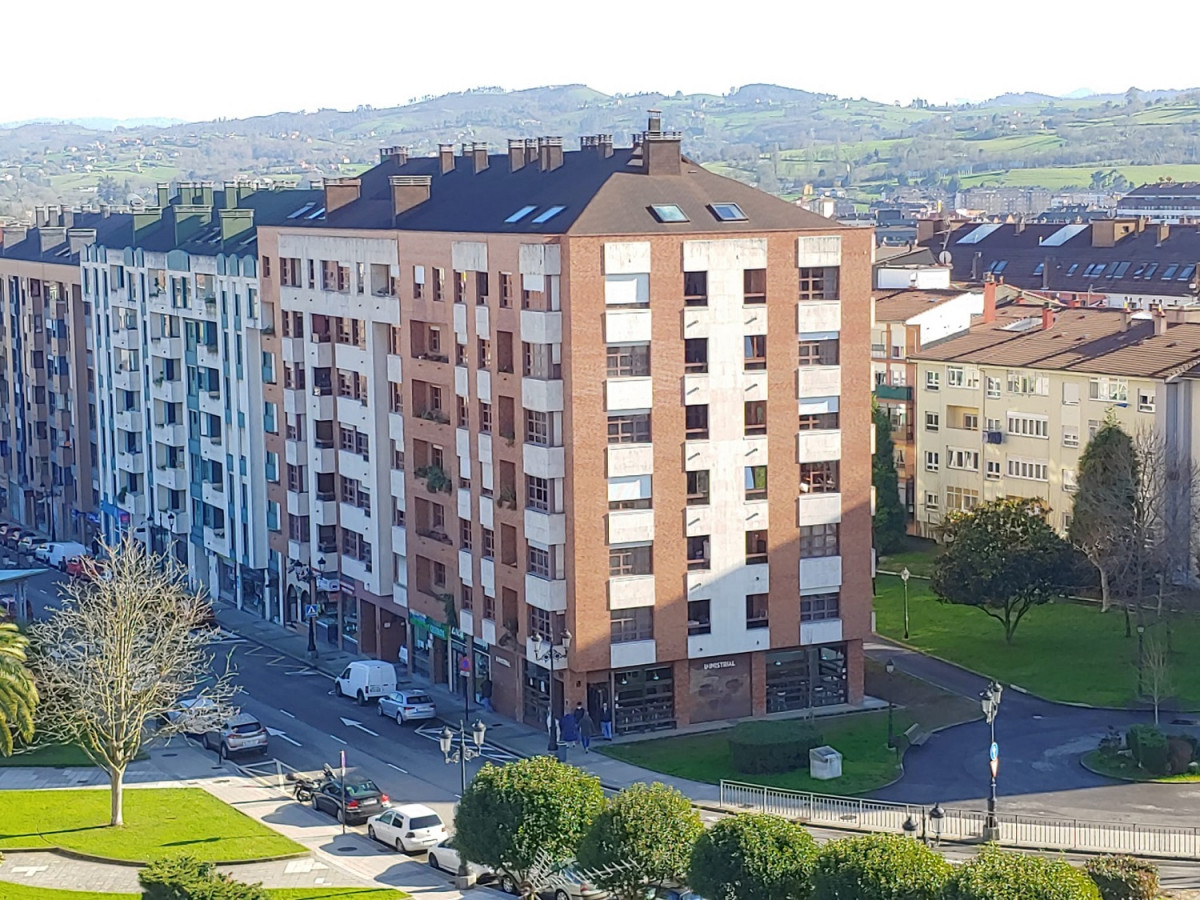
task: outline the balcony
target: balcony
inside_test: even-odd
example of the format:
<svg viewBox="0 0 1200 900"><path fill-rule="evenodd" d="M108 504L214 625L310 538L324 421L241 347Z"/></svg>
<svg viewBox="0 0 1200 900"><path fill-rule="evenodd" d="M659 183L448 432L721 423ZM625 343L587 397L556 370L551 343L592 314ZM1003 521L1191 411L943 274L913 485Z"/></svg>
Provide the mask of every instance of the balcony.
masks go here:
<svg viewBox="0 0 1200 900"><path fill-rule="evenodd" d="M610 664L613 669L629 668L650 665L657 661L656 646L655 639L615 643L610 646Z"/></svg>
<svg viewBox="0 0 1200 900"><path fill-rule="evenodd" d="M123 451L118 453L117 458L117 466L119 470L129 472L135 474L144 474L146 470L146 454L141 452L127 452Z"/></svg>
<svg viewBox="0 0 1200 900"><path fill-rule="evenodd" d="M183 359L183 343L181 337L156 337L151 339L149 350L151 356L170 359Z"/></svg>
<svg viewBox="0 0 1200 900"><path fill-rule="evenodd" d="M332 343L328 340L318 342L310 340L305 346L305 362L309 368L317 368L328 369L333 367L334 352Z"/></svg>
<svg viewBox="0 0 1200 900"><path fill-rule="evenodd" d="M608 445L606 449L607 477L618 477L653 474L653 461L654 457L652 444L630 444L628 445Z"/></svg>
<svg viewBox="0 0 1200 900"><path fill-rule="evenodd" d="M885 400L912 402L912 386L896 386L881 384L875 386L875 394L877 399Z"/></svg>
<svg viewBox="0 0 1200 900"><path fill-rule="evenodd" d="M140 433L143 429L143 414L141 410L135 409L120 410L115 413L113 417L114 426L118 430L123 431Z"/></svg>
<svg viewBox="0 0 1200 900"><path fill-rule="evenodd" d="M296 492L288 489L287 493L286 508L289 516L303 516L308 514L309 510L309 495L307 491Z"/></svg>
<svg viewBox="0 0 1200 900"><path fill-rule="evenodd" d="M157 377L152 382L150 392L152 398L168 403L183 403L186 398L186 388L182 380L166 380L161 377Z"/></svg>
<svg viewBox="0 0 1200 900"><path fill-rule="evenodd" d="M111 335L111 345L113 349L124 350L137 350L140 344L140 337L136 328L121 328L113 331Z"/></svg>
<svg viewBox="0 0 1200 900"><path fill-rule="evenodd" d="M564 408L563 401L563 383L561 379L544 380L528 377L524 377L521 382L522 392L522 405L527 409L542 412L562 412Z"/></svg>
<svg viewBox="0 0 1200 900"><path fill-rule="evenodd" d="M562 313L557 311L523 310L520 315L521 341L533 344L553 344L562 342Z"/></svg>
<svg viewBox="0 0 1200 900"><path fill-rule="evenodd" d="M607 513L608 544L638 543L652 541L655 533L653 509L614 510Z"/></svg>
<svg viewBox="0 0 1200 900"><path fill-rule="evenodd" d="M610 576L608 583L608 596L610 609L619 609L643 607L652 607L655 603L655 577L651 575Z"/></svg>
<svg viewBox="0 0 1200 900"><path fill-rule="evenodd" d="M205 503L218 509L226 509L227 501L222 484L206 481L202 484L201 494L202 498Z"/></svg>
<svg viewBox="0 0 1200 900"><path fill-rule="evenodd" d="M637 343L651 341L651 311L647 309L607 309L605 313L605 340L607 344L620 343ZM689 334L688 337L702 336ZM521 327L525 327L523 318Z"/></svg>
<svg viewBox="0 0 1200 900"><path fill-rule="evenodd" d="M525 601L530 605L540 609L552 612L566 612L567 592L565 579L550 579L532 574L526 574L524 579L525 595Z"/></svg>
<svg viewBox="0 0 1200 900"><path fill-rule="evenodd" d="M797 399L803 399L836 396L841 394L841 366L802 366L797 369Z"/></svg>
<svg viewBox="0 0 1200 900"><path fill-rule="evenodd" d="M228 545L225 527L215 529L209 526L205 526L203 530L203 541L205 549L216 553L220 555L228 555Z"/></svg>
<svg viewBox="0 0 1200 900"><path fill-rule="evenodd" d="M841 432L837 430L830 431L801 431L797 433L797 462L804 462L828 460L841 460L842 448Z"/></svg>
<svg viewBox="0 0 1200 900"><path fill-rule="evenodd" d="M801 526L834 523L842 521L842 498L840 493L810 493L800 495L797 501L798 505L797 524Z"/></svg>
<svg viewBox="0 0 1200 900"><path fill-rule="evenodd" d="M802 301L797 306L797 334L806 334L836 332L841 330L841 304L836 301Z"/></svg>
<svg viewBox="0 0 1200 900"><path fill-rule="evenodd" d="M140 392L142 388L142 374L140 370L132 370L121 367L117 367L113 373L112 384L114 389Z"/></svg>
<svg viewBox="0 0 1200 900"><path fill-rule="evenodd" d="M338 524L338 504L332 492L328 493L317 492L314 496L314 501L310 505L310 514L313 524L329 526Z"/></svg>
<svg viewBox="0 0 1200 900"><path fill-rule="evenodd" d="M831 556L812 558L802 558L799 562L799 582L801 590L805 592L818 592L822 589L840 587L842 583L842 556Z"/></svg>
<svg viewBox="0 0 1200 900"><path fill-rule="evenodd" d="M652 379L648 377L640 378L608 378L605 383L606 408L608 411L650 409L653 405L653 386Z"/></svg>
<svg viewBox="0 0 1200 900"><path fill-rule="evenodd" d="M156 468L154 479L157 486L172 490L186 490L188 486L188 478L186 470L181 466L168 467L164 465Z"/></svg>
<svg viewBox="0 0 1200 900"><path fill-rule="evenodd" d="M541 445L525 443L523 448L522 461L524 474L548 479L565 477L565 451L563 447L550 447Z"/></svg>
<svg viewBox="0 0 1200 900"><path fill-rule="evenodd" d="M800 629L800 644L805 645L819 645L840 642L843 638L842 620L839 618L813 622L802 622Z"/></svg>

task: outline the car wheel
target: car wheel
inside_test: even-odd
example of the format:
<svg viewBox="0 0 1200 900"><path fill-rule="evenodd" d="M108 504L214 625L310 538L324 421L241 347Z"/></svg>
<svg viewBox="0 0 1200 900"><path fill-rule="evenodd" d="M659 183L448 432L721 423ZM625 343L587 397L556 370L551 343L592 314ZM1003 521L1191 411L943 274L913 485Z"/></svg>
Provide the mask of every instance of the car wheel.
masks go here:
<svg viewBox="0 0 1200 900"><path fill-rule="evenodd" d="M554 893L555 900L570 900L569 894L563 889L559 889Z"/></svg>
<svg viewBox="0 0 1200 900"><path fill-rule="evenodd" d="M403 844L402 838L397 838L395 841L395 848L397 852L403 853L407 853L407 851Z"/></svg>
<svg viewBox="0 0 1200 900"><path fill-rule="evenodd" d="M385 713L381 702L377 706L377 715L382 718L385 714Z"/></svg>
<svg viewBox="0 0 1200 900"><path fill-rule="evenodd" d="M435 855L431 853L428 859L429 864L433 869L441 871L442 868Z"/></svg>
<svg viewBox="0 0 1200 900"><path fill-rule="evenodd" d="M514 895L518 893L518 887L514 878L510 875L506 873L500 877L500 889L506 893Z"/></svg>
<svg viewBox="0 0 1200 900"><path fill-rule="evenodd" d="M228 760L230 752L228 747L226 744L222 743L220 747L220 758L223 760Z"/></svg>
<svg viewBox="0 0 1200 900"><path fill-rule="evenodd" d="M336 696L340 697L344 697L345 695L343 692L340 682L335 681L335 692Z"/></svg>
<svg viewBox="0 0 1200 900"><path fill-rule="evenodd" d="M397 710L396 716L396 720L397 724L403 726L405 723L405 721L402 710Z"/></svg>
<svg viewBox="0 0 1200 900"><path fill-rule="evenodd" d="M367 699L363 691L359 690L356 696L356 701L359 706L365 706L367 702Z"/></svg>
<svg viewBox="0 0 1200 900"><path fill-rule="evenodd" d="M367 834L370 840L376 840L376 833L372 825L368 825Z"/></svg>
<svg viewBox="0 0 1200 900"><path fill-rule="evenodd" d="M321 812L321 807L318 799L316 795L311 798L311 806L314 811Z"/></svg>
<svg viewBox="0 0 1200 900"><path fill-rule="evenodd" d="M343 809L339 807L337 811L336 818L339 823L345 824L345 813Z"/></svg>

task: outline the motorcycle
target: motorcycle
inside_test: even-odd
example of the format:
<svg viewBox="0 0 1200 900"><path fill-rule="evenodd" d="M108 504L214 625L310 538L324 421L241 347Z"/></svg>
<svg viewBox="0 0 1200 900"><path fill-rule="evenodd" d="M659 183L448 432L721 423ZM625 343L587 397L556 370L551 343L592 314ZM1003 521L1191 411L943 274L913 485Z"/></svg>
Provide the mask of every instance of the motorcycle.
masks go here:
<svg viewBox="0 0 1200 900"><path fill-rule="evenodd" d="M324 764L322 777L315 777L304 773L288 772L285 779L293 784L293 795L298 802L306 803L311 802L312 798L324 782L335 777L330 765Z"/></svg>

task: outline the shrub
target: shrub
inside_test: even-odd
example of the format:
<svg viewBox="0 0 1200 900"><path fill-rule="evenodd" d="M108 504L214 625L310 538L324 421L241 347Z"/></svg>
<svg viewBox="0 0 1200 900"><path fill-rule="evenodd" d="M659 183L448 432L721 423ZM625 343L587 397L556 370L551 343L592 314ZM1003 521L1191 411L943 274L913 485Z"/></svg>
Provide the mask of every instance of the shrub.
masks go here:
<svg viewBox="0 0 1200 900"><path fill-rule="evenodd" d="M1017 852L1005 851L994 845L987 845L969 862L956 868L946 886L944 900L1100 900L1100 894L1094 882L1082 871L1062 860L1046 859Z"/></svg>
<svg viewBox="0 0 1200 900"><path fill-rule="evenodd" d="M905 836L885 834L872 834L832 841L823 846L817 856L812 875L812 900L940 900L952 867L945 859L925 845Z"/></svg>
<svg viewBox="0 0 1200 900"><path fill-rule="evenodd" d="M764 814L747 814L723 818L698 838L692 852L688 881L692 889L713 900L752 898L756 900L805 900L809 895L809 876L818 851L816 843L803 827L782 817Z"/></svg>
<svg viewBox="0 0 1200 900"><path fill-rule="evenodd" d="M1107 732L1106 736L1100 739L1098 746L1098 751L1103 758L1109 759L1113 759L1118 756L1122 748L1123 742L1122 736L1117 729L1110 725Z"/></svg>
<svg viewBox="0 0 1200 900"><path fill-rule="evenodd" d="M1179 737L1172 736L1167 739L1168 760L1167 765L1167 773L1172 775L1186 772L1193 757L1193 747L1189 742Z"/></svg>
<svg viewBox="0 0 1200 900"><path fill-rule="evenodd" d="M1103 900L1155 900L1159 895L1158 867L1147 861L1128 856L1102 856L1088 860L1084 868L1097 886Z"/></svg>
<svg viewBox="0 0 1200 900"><path fill-rule="evenodd" d="M1168 775L1169 751L1166 735L1156 729L1141 732L1138 738L1138 763L1144 770L1153 775Z"/></svg>
<svg viewBox="0 0 1200 900"><path fill-rule="evenodd" d="M731 759L735 769L746 774L757 774L785 772L807 767L809 762L809 750L822 744L821 734L809 724L793 720L780 722L750 721L739 724L731 731L728 740Z"/></svg>
<svg viewBox="0 0 1200 900"><path fill-rule="evenodd" d="M214 864L188 856L164 857L154 861L139 872L139 880L143 887L143 900L267 900L268 896L260 884L248 884L236 881L224 874L216 871Z"/></svg>

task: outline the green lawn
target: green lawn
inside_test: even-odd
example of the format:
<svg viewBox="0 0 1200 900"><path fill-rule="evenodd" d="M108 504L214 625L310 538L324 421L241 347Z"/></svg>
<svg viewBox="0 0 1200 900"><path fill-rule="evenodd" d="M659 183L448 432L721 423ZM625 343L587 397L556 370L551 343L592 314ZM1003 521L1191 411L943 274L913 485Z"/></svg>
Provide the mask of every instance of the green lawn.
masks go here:
<svg viewBox="0 0 1200 900"><path fill-rule="evenodd" d="M1131 165L1095 163L1081 166L1063 167L1035 167L988 172L962 176L960 180L962 188L986 186L1043 187L1052 190L1075 188L1085 190L1089 188L1092 173L1098 170L1106 172L1114 169L1134 184L1153 182L1163 178L1171 178L1178 181L1200 181L1200 164L1150 165Z"/></svg>
<svg viewBox="0 0 1200 900"><path fill-rule="evenodd" d="M906 566L910 571L911 575L926 578L931 576L935 559L940 552L940 545L933 541L909 536L905 538L904 545L900 551L880 556L877 569L898 573Z"/></svg>
<svg viewBox="0 0 1200 900"><path fill-rule="evenodd" d="M73 745L48 745L24 752L19 752L10 757L0 756L0 767L94 767L95 765L80 748Z"/></svg>
<svg viewBox="0 0 1200 900"><path fill-rule="evenodd" d="M0 793L0 850L57 847L99 857L145 862L166 854L188 852L202 859L221 861L245 860L303 853L305 849L198 788L133 788L125 791L125 827L109 828L109 791L101 789L63 790L17 790Z"/></svg>
<svg viewBox="0 0 1200 900"><path fill-rule="evenodd" d="M399 900L409 895L396 890L372 888L327 887L285 888L267 889L271 900ZM5 900L140 900L142 893L102 893L37 887L24 884L0 881L0 896Z"/></svg>
<svg viewBox="0 0 1200 900"><path fill-rule="evenodd" d="M1006 645L1001 624L976 608L942 603L934 598L925 580L913 579L909 581L910 637L907 643L920 650L1021 687L1048 699L1104 706L1133 706L1137 687L1137 637L1125 638L1123 616L1117 608L1103 614L1094 605L1063 601L1033 608L1021 622L1012 645ZM1177 615L1154 627L1170 629L1172 699L1165 707L1200 709L1200 656L1191 651L1200 639L1200 616ZM902 583L898 577L881 575L876 578L876 629L882 636L903 640Z"/></svg>
<svg viewBox="0 0 1200 900"><path fill-rule="evenodd" d="M707 783L719 783L722 779L744 781L790 789L843 794L863 793L880 787L895 779L899 773L899 765L894 752L887 748L887 713L873 712L830 718L818 718L815 723L825 742L843 754L843 777L825 782L811 778L807 769L777 774L746 775L733 768L725 732L721 731L603 746L599 751L614 758L664 774ZM901 731L911 722L904 710L896 712L895 729ZM788 719L777 723L786 728Z"/></svg>
<svg viewBox="0 0 1200 900"><path fill-rule="evenodd" d="M139 900L143 896L139 893L108 893L85 891L78 891L38 887L25 884L0 881L0 896L7 900ZM0 876L5 871L0 864Z"/></svg>

